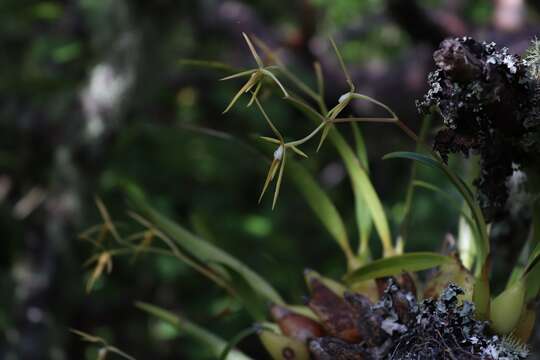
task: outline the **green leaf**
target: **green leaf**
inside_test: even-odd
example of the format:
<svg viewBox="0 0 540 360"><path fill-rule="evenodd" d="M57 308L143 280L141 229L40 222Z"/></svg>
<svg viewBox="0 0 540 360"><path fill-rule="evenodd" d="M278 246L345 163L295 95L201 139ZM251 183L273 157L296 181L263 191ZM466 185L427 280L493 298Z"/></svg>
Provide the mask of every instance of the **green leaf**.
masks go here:
<svg viewBox="0 0 540 360"><path fill-rule="evenodd" d="M540 203L536 200L533 204L532 215L532 235L529 242L528 247L534 249L530 253L528 262L529 264L536 263L538 258L540 257Z"/></svg>
<svg viewBox="0 0 540 360"><path fill-rule="evenodd" d="M527 265L522 272L519 272L520 275L526 276L526 285L527 291L526 296L526 300L529 301L536 297L540 290L540 223L540 204L537 199L532 205L532 233L527 244L527 245L531 250L527 260Z"/></svg>
<svg viewBox="0 0 540 360"><path fill-rule="evenodd" d="M389 257L373 261L349 273L344 277L344 281L351 285L358 282L388 276L397 275L403 272L411 272L424 270L452 262L454 260L450 257L436 253L426 252L418 252L416 253L409 253Z"/></svg>
<svg viewBox="0 0 540 360"><path fill-rule="evenodd" d="M392 255L393 251L392 241L387 218L382 203L371 182L368 174L363 167L351 148L342 136L336 129L332 129L329 135L329 137L341 156L343 160L351 181L358 211L363 211L369 213L382 244L385 256Z"/></svg>
<svg viewBox="0 0 540 360"><path fill-rule="evenodd" d="M355 122L351 122L351 126L353 130L353 134L355 141L356 149L356 153L361 164L363 168L369 174L369 162L366 148L364 138L361 132L357 123Z"/></svg>
<svg viewBox="0 0 540 360"><path fill-rule="evenodd" d="M411 166L409 180L406 190L403 207L403 213L399 230L399 234L396 246L396 253L403 253L409 236L409 231L413 216L412 211L415 191L414 182L417 176L417 165L414 161ZM416 144L415 152L420 152L430 126L430 116L425 116L422 121L422 123Z"/></svg>
<svg viewBox="0 0 540 360"><path fill-rule="evenodd" d="M491 309L491 292L488 275L488 262L486 262L482 268L480 274L476 277L475 282L473 289L473 302L475 305L475 317L480 320L489 320Z"/></svg>
<svg viewBox="0 0 540 360"><path fill-rule="evenodd" d="M356 220L359 236L359 242L358 255L361 261L364 262L368 260L370 256L369 241L373 223L370 213L366 211L367 205L364 201L363 197L355 194L355 212ZM367 153L364 140L357 123L353 122L351 124L355 140L357 156L363 169L369 174L369 165Z"/></svg>
<svg viewBox="0 0 540 360"><path fill-rule="evenodd" d="M291 160L288 166L290 170L290 174L297 188L304 197L306 201L322 224L338 244L346 256L350 269L352 264L355 260L351 248L343 220L335 206L327 195L313 178L310 173L301 166L298 162Z"/></svg>
<svg viewBox="0 0 540 360"><path fill-rule="evenodd" d="M235 293L234 295L239 299L243 307L251 316L256 321L262 321L266 319L268 314L268 305L269 301L268 298L263 295L259 292L255 291L253 287L243 276L233 269L228 266L224 265L224 267L230 275L230 279L229 286L233 288Z"/></svg>
<svg viewBox="0 0 540 360"><path fill-rule="evenodd" d="M192 337L205 345L205 348L209 350L214 357L218 358L227 347L227 342L201 327L193 323L188 320L160 307L148 303L140 302L136 302L134 306L152 315L165 322L170 324L179 330ZM251 358L236 350L231 350L226 357L227 360L250 360Z"/></svg>
<svg viewBox="0 0 540 360"><path fill-rule="evenodd" d="M480 236L474 238L477 240L476 247L478 250L478 257L476 267L476 275L480 273L481 269L484 264L489 253L489 240L487 232L487 227L481 210L475 201L473 193L469 186L461 179L457 175L453 174L449 168L442 163L437 161L430 157L418 153L410 152L394 152L384 156L383 159L391 159L400 158L413 160L442 171L463 197L470 209L476 225L476 228Z"/></svg>
<svg viewBox="0 0 540 360"><path fill-rule="evenodd" d="M528 302L534 300L537 296L539 292L540 286L540 269L539 262L537 262L527 270L524 276L525 276L526 288L526 301ZM509 285L511 285L517 281L515 281Z"/></svg>
<svg viewBox="0 0 540 360"><path fill-rule="evenodd" d="M214 263L221 264L233 270L244 279L254 292L265 299L279 304L283 304L283 300L278 293L268 282L240 261L223 250L208 242L198 237L155 210L151 206L147 204L144 198L134 193L129 193L131 199L137 209L143 213L151 223L170 237L187 252L203 263L210 264Z"/></svg>
<svg viewBox="0 0 540 360"><path fill-rule="evenodd" d="M536 264L540 258L540 244L537 244L536 246L531 253L531 255L530 255L527 268L531 268L531 264Z"/></svg>
<svg viewBox="0 0 540 360"><path fill-rule="evenodd" d="M513 284L518 280L520 279L525 269L524 265L518 264L514 266L514 267L508 278L507 285L506 283L506 288L510 287Z"/></svg>
<svg viewBox="0 0 540 360"><path fill-rule="evenodd" d="M329 138L336 148L343 160L351 182L355 198L356 206L360 211L367 212L372 219L380 239L383 245L384 253L389 256L393 253L393 249L390 232L387 219L381 202L369 178L368 174L362 166L359 160L352 149L336 128L334 125L329 134ZM285 99L302 112L309 118L319 124L326 119L308 104L292 95Z"/></svg>

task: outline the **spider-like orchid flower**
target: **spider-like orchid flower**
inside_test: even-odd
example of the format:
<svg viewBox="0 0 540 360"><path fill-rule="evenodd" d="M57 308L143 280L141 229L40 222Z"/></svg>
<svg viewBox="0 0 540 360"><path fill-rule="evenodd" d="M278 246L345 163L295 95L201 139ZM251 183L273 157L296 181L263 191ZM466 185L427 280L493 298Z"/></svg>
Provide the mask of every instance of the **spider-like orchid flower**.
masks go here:
<svg viewBox="0 0 540 360"><path fill-rule="evenodd" d="M250 92L253 89L251 98L248 104L248 107L252 105L262 86L262 80L266 77L271 79L280 89L283 92L284 98L289 96L285 88L274 74L270 70L274 68L273 66L265 66L248 36L243 32L243 36L248 45L253 57L257 64L257 68L252 69L231 75L220 80L227 80L250 75L248 80L235 95L223 113L227 112L231 109L241 96L242 94Z"/></svg>
<svg viewBox="0 0 540 360"><path fill-rule="evenodd" d="M286 143L282 135L273 123L256 97L254 97L254 100L273 132L276 138L270 137L261 137L262 140L278 145L278 146L274 152L273 157L265 182L259 198L259 202L261 201L270 183L274 179L276 174L278 174L273 200L272 209L274 209L280 190L285 163L286 155L286 151L290 149L299 155L306 158L308 157L305 153L300 150L294 142Z"/></svg>

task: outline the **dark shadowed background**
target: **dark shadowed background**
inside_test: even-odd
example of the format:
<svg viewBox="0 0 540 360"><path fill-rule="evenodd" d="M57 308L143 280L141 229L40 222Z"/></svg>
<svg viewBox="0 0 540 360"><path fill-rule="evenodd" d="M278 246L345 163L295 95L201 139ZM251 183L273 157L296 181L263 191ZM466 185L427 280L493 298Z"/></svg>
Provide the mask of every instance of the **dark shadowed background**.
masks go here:
<svg viewBox="0 0 540 360"><path fill-rule="evenodd" d="M112 274L99 280L93 293L84 293L89 270L82 265L93 252L76 235L100 221L93 196L99 196L117 221L129 222L123 187L130 186L142 189L157 208L244 261L273 283L286 299L298 303L306 292L301 271L307 266L337 278L346 268L340 251L286 178L276 210L272 211L270 197L256 204L268 165L260 155L270 156L271 150L253 140L253 134L269 134L258 112L238 106L224 116L222 112L241 82L219 82L224 72L187 65L182 59L217 60L239 68L255 66L240 33L254 34L270 44L299 76L313 84L312 63L317 60L322 64L327 84L326 95L329 105L348 89L328 41L329 34L336 40L360 92L384 101L415 131L421 124L414 105L426 89L426 75L433 67L432 52L445 37L468 35L509 47L513 52L522 53L539 29L540 1L510 0L483 1L341 0L153 0L102 0L58 1L0 0L0 310L0 359L96 359L95 350L69 332L70 327L102 336L138 359L208 359L196 342L169 328L157 325L132 306L135 300L148 301L176 311L227 339L250 324L247 314L223 292L188 267L167 258L141 256L135 261L115 261ZM362 126L369 153L373 181L383 201L393 228L397 229L410 170L407 162L383 162L380 157L389 151L413 149L414 145L392 126L374 124ZM415 195L409 249L436 250L447 232L457 232L457 214L439 197L420 191ZM337 204L350 227L354 228L353 202L344 169L333 147L327 146L304 162ZM275 97L266 108L283 132L295 137L305 134L309 126L300 113ZM241 343L241 347L256 358L264 358L255 340ZM444 187L450 186L435 174L422 168L419 175ZM379 114L376 109L360 105L354 110L361 115ZM348 126L339 130L351 140Z"/></svg>

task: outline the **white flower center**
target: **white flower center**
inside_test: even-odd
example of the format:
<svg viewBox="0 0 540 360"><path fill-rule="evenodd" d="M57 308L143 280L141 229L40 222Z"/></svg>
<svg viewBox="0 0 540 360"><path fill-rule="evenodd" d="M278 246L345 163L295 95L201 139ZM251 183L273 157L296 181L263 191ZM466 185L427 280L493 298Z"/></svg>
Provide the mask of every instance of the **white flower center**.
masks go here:
<svg viewBox="0 0 540 360"><path fill-rule="evenodd" d="M341 95L339 99L338 98L338 103L342 103L350 98L351 94L349 91L348 93Z"/></svg>
<svg viewBox="0 0 540 360"><path fill-rule="evenodd" d="M274 155L274 159L279 161L280 160L282 159L283 153L284 150L282 145L281 145L275 150Z"/></svg>

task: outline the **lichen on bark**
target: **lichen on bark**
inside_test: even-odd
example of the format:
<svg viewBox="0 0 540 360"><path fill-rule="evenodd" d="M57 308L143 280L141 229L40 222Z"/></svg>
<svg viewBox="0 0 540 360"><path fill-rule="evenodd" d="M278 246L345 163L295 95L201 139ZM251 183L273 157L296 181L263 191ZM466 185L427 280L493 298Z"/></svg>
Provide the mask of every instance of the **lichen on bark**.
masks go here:
<svg viewBox="0 0 540 360"><path fill-rule="evenodd" d="M490 221L499 218L503 214L508 196L507 180L516 169L533 164L535 158L540 152L540 121L539 112L540 86L535 74L536 65L529 61L509 52L507 48L499 48L493 43L479 42L469 37L444 40L433 56L436 68L428 77L429 89L422 100L417 102L418 109L422 115L432 114L442 119L444 126L435 136L434 148L446 162L450 153L461 153L466 156L472 153L479 153L481 160L480 173L474 184L478 187L478 199L486 217Z"/></svg>
<svg viewBox="0 0 540 360"><path fill-rule="evenodd" d="M309 341L310 352L315 360L416 360L449 359L460 360L471 359L494 360L511 360L526 359L529 350L524 346L516 346L517 342L508 341L490 333L487 322L476 320L474 316L475 309L473 304L460 298L464 293L462 289L450 283L436 299L430 298L418 302L413 293L404 289L395 279L389 278L383 294L377 304L372 304L364 295L353 293L346 293L342 299L339 308L348 308L349 318L354 320L354 325L347 326L349 333L354 332L357 336L353 339L349 336L343 336L343 331L336 331L335 319L342 319L342 316L324 316L322 323L326 331L326 335L313 337ZM324 297L313 293L310 304L317 302L329 303L325 298L330 297L332 303L341 298L324 290ZM321 284L314 292L319 292L325 286ZM332 312L333 308L329 307L324 312Z"/></svg>

